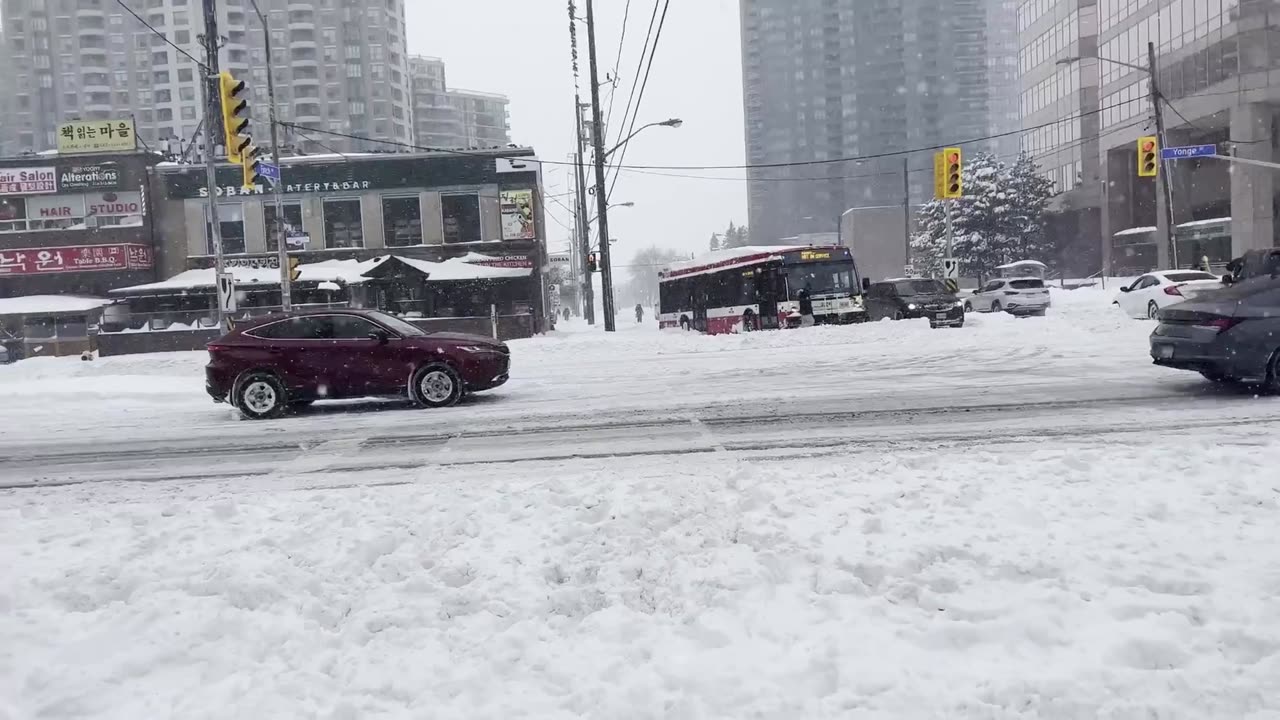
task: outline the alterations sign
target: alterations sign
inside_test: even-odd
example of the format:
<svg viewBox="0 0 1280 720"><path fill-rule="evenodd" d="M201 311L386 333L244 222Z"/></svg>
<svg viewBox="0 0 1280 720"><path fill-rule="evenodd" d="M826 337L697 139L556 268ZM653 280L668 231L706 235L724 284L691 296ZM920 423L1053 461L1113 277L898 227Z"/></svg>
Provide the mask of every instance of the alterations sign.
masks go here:
<svg viewBox="0 0 1280 720"><path fill-rule="evenodd" d="M57 133L57 149L60 154L98 153L103 152L128 152L136 150L137 143L133 118L111 120L90 120L74 121L60 124Z"/></svg>
<svg viewBox="0 0 1280 720"><path fill-rule="evenodd" d="M60 185L63 191L78 190L106 190L119 188L121 183L121 172L117 163L111 162L105 162L96 164L85 164L65 167L60 170Z"/></svg>
<svg viewBox="0 0 1280 720"><path fill-rule="evenodd" d="M51 193L57 193L57 170L52 167L12 167L8 168L0 168L0 195L27 195Z"/></svg>

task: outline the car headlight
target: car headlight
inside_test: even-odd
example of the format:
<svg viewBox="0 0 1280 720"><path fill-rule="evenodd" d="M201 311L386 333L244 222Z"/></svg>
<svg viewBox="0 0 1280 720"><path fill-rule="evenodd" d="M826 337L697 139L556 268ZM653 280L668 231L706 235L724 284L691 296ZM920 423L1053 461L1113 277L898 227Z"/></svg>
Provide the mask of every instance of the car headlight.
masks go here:
<svg viewBox="0 0 1280 720"><path fill-rule="evenodd" d="M914 311L917 309L917 305L913 303L909 304L908 303L907 309L910 311Z"/></svg>
<svg viewBox="0 0 1280 720"><path fill-rule="evenodd" d="M497 352L493 348L482 346L459 346L458 349L465 352L476 354L480 353Z"/></svg>
<svg viewBox="0 0 1280 720"><path fill-rule="evenodd" d="M964 307L964 302L960 300L955 301L955 306L960 308Z"/></svg>

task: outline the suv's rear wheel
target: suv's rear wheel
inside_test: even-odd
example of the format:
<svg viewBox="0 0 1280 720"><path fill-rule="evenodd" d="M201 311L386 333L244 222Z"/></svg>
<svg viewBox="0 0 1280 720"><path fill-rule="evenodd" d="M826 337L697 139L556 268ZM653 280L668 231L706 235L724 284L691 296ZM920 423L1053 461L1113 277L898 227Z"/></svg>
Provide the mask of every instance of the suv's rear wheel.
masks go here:
<svg viewBox="0 0 1280 720"><path fill-rule="evenodd" d="M284 413L288 406L284 386L275 375L264 372L258 372L247 375L239 382L234 393L234 403L245 417L256 420L276 418Z"/></svg>
<svg viewBox="0 0 1280 720"><path fill-rule="evenodd" d="M1273 394L1280 394L1280 349L1277 349L1273 354L1267 368L1267 373L1264 386L1266 391Z"/></svg>
<svg viewBox="0 0 1280 720"><path fill-rule="evenodd" d="M1003 307L1000 301L996 299L991 305L990 312L995 313L999 313L1003 311Z"/></svg>
<svg viewBox="0 0 1280 720"><path fill-rule="evenodd" d="M464 387L461 379L455 370L445 363L432 363L421 368L415 373L412 383L412 391L413 400L424 407L437 408L452 406L460 400L464 392Z"/></svg>

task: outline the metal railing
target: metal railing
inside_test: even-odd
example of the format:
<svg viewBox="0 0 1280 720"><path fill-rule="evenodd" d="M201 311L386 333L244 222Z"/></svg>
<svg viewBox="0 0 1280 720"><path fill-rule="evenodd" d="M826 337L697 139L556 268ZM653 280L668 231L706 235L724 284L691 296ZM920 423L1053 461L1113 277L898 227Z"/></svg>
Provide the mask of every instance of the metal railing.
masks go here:
<svg viewBox="0 0 1280 720"><path fill-rule="evenodd" d="M125 332L160 332L218 330L218 313L216 309L196 310L168 310L149 312L131 312L126 316L114 317L104 316L100 325L100 333ZM240 308L227 316L234 322L242 322L253 318L283 312L282 305ZM350 303L293 304L293 310L310 310L348 307Z"/></svg>

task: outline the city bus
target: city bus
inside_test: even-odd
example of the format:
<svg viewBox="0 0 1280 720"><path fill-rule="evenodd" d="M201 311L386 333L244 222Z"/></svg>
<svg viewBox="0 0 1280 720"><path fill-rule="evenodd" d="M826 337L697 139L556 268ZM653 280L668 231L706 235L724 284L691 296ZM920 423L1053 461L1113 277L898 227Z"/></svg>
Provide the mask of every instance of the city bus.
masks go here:
<svg viewBox="0 0 1280 720"><path fill-rule="evenodd" d="M696 259L672 264L659 273L659 322L661 328L679 328L713 334L794 327L801 324L800 301L802 291L807 291L812 303L815 324L859 323L867 319L860 280L852 254L847 247L781 246L751 246L715 251Z"/></svg>

